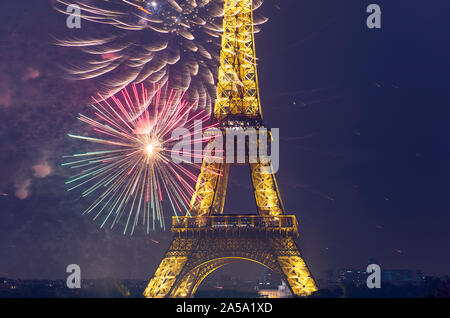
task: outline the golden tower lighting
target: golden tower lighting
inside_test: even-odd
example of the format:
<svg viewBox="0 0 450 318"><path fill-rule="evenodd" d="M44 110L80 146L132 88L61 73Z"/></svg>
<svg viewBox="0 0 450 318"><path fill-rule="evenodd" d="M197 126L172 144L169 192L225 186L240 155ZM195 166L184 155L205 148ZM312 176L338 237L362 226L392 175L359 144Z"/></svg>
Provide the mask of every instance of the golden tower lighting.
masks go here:
<svg viewBox="0 0 450 318"><path fill-rule="evenodd" d="M258 162L254 163L246 162L250 169L257 211L256 215L224 215L223 210L226 193L230 163L210 162L203 161L190 206L190 214L183 217L173 218L172 230L174 237L170 246L144 292L145 297L193 297L201 282L213 271L223 266L237 262L248 261L260 264L280 274L294 296L307 296L318 289L303 259L295 241L298 237L298 227L295 215L286 215L273 173L261 173L261 171L272 171L271 163ZM218 76L217 93L214 109L214 116L219 122L223 135L229 127L252 128L263 128L262 115L259 95L254 42L252 0L225 0L222 43Z"/></svg>

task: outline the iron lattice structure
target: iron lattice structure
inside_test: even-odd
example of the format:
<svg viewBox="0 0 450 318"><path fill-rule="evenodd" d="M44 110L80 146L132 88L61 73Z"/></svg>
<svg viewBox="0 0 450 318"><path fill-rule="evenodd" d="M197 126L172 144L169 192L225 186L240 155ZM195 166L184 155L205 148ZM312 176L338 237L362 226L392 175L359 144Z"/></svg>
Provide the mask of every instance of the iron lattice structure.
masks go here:
<svg viewBox="0 0 450 318"><path fill-rule="evenodd" d="M256 206L258 211L257 215L223 215L223 210L227 188L229 171L231 164L222 159L210 162L204 161L199 175L191 202L189 215L182 217L174 217L172 229L175 237L144 293L145 297L193 297L199 285L211 272L230 263L248 261L260 264L279 274L288 285L294 296L307 296L318 289L303 259L295 241L298 237L297 219L292 215L286 215L270 162L259 160L255 162L246 161L250 168ZM224 31L222 38L222 46L214 115L221 125L224 135L229 127L251 128L263 128L262 115L259 97L253 29L252 0L225 0ZM258 148L262 144L258 138Z"/></svg>

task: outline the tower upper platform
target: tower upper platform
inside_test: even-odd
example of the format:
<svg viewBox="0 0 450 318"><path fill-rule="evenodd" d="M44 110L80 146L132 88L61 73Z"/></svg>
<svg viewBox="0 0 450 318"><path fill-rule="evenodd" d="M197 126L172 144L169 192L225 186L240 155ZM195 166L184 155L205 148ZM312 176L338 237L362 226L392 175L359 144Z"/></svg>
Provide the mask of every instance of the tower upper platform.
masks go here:
<svg viewBox="0 0 450 318"><path fill-rule="evenodd" d="M295 215L266 216L256 215L215 215L213 216L198 216L192 217L188 216L182 217L173 217L172 232L183 235L199 235L211 233L217 234L222 233L233 235L239 235L244 233L269 234L277 234L289 236L296 238L298 237L298 225Z"/></svg>

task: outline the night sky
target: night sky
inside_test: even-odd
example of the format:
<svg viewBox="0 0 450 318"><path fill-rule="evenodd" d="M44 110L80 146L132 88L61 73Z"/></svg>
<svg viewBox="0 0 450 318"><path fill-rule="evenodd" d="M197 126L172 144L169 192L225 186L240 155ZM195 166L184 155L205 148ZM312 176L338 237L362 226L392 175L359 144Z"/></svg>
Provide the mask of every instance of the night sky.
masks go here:
<svg viewBox="0 0 450 318"><path fill-rule="evenodd" d="M363 269L373 257L382 268L422 269L426 275L450 275L450 198L448 185L450 178L450 45L448 40L450 3L444 0L381 1L341 0L267 0L261 10L269 19L256 38L261 97L265 124L281 130L281 161L277 179L286 210L298 217L300 224L300 248L315 277L323 277L326 270L352 267ZM69 172L60 166L63 155L74 153L79 145L65 135L80 125L75 119L78 112L86 112L89 97L96 92L92 83L68 80L59 67L70 60L75 52L52 45L55 37L67 33L65 17L53 11L49 0L2 1L0 9L0 277L21 278L63 278L67 264L80 264L84 278L112 277L148 279L170 243L171 232L157 232L149 236L139 233L131 237L122 235L120 229L106 230L81 213L90 202L80 199L78 193L67 193L64 183ZM255 211L247 168L239 167L231 171L225 212L251 213ZM366 5L377 2L382 8L382 30L369 30L366 26Z"/></svg>

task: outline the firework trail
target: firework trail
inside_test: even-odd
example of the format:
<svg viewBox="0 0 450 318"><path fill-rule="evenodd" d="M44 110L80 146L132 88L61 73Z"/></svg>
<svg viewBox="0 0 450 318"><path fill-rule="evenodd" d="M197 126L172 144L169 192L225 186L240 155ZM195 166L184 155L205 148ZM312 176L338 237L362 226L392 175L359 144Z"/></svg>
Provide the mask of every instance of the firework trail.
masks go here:
<svg viewBox="0 0 450 318"><path fill-rule="evenodd" d="M190 101L197 102L198 107L205 109L209 114L216 94L215 79L219 64L220 36L223 29L221 19L224 13L224 0L157 0L153 1L135 0L80 0L76 1L56 0L56 10L65 14L68 6L74 3L80 7L82 19L107 26L108 33L98 37L58 40L58 45L80 48L87 55L81 63L66 68L69 74L78 79L98 79L104 95L110 96L130 84L144 82L155 83L161 86L168 82L169 87L183 91L187 89L186 98ZM258 26L268 19L254 14L255 32L259 31ZM253 0L254 11L262 4L262 0Z"/></svg>
<svg viewBox="0 0 450 318"><path fill-rule="evenodd" d="M68 190L82 189L82 197L92 196L96 198L83 214L92 215L94 219L102 219L101 227L110 223L111 228L120 223L124 226L123 234L134 233L136 226L140 223L145 226L147 233L159 223L160 228L165 228L162 201L166 201L175 215L188 213L190 197L193 193L192 185L196 180L196 176L192 171L201 167L191 162L175 163L172 159L175 151L181 157L187 154L193 157L203 156L201 153L191 152L184 147L174 151L174 144L192 146L196 143L205 144L211 137L195 138L194 124L205 122L209 117L203 109L192 114L193 104L184 100L183 95L173 89L153 87L155 94L150 97L149 92L142 84L137 85L133 84L129 90L125 89L119 93L109 98L105 98L100 94L93 98L94 102L92 106L94 116L89 117L81 114L77 118L89 126L92 136L69 134L70 137L104 146L88 152L65 156L67 161L61 165L70 167L78 172L67 180ZM171 134L181 126L190 132L180 140Z"/></svg>

